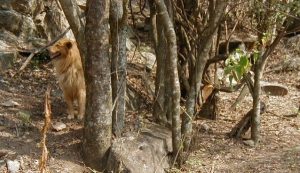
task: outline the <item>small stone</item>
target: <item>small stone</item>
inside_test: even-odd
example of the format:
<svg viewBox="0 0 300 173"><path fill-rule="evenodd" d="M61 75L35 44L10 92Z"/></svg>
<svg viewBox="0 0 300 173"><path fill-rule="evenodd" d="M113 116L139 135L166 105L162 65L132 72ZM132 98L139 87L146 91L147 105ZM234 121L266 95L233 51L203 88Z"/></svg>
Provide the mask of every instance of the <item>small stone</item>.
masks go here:
<svg viewBox="0 0 300 173"><path fill-rule="evenodd" d="M200 125L200 129L206 132L209 132L211 130L209 126L206 124L204 123Z"/></svg>
<svg viewBox="0 0 300 173"><path fill-rule="evenodd" d="M150 52L141 52L142 55L145 60L146 67L151 70L152 70L156 62L156 58L155 54L154 54Z"/></svg>
<svg viewBox="0 0 300 173"><path fill-rule="evenodd" d="M9 173L17 173L19 171L20 167L20 162L16 160L12 161L13 160L7 160L7 168Z"/></svg>
<svg viewBox="0 0 300 173"><path fill-rule="evenodd" d="M261 87L264 92L269 95L274 96L283 96L288 94L288 88L285 86L281 84L277 84L273 83L265 82L262 81L261 83Z"/></svg>
<svg viewBox="0 0 300 173"><path fill-rule="evenodd" d="M134 47L135 49L135 46L133 42L129 39L127 37L126 42L126 48L128 51L133 49Z"/></svg>
<svg viewBox="0 0 300 173"><path fill-rule="evenodd" d="M299 146L293 147L292 150L296 152L300 152L300 144Z"/></svg>
<svg viewBox="0 0 300 173"><path fill-rule="evenodd" d="M58 132L59 131L61 131L67 128L66 124L65 124L61 122L54 122L56 123L52 124L53 129Z"/></svg>
<svg viewBox="0 0 300 173"><path fill-rule="evenodd" d="M39 160L35 160L32 162L36 165L39 165Z"/></svg>
<svg viewBox="0 0 300 173"><path fill-rule="evenodd" d="M244 144L251 147L255 147L255 142L252 140L246 140L242 142L244 143Z"/></svg>
<svg viewBox="0 0 300 173"><path fill-rule="evenodd" d="M19 106L20 104L18 102L11 100L7 100L9 101L6 101L0 104L3 106L8 107L10 107Z"/></svg>

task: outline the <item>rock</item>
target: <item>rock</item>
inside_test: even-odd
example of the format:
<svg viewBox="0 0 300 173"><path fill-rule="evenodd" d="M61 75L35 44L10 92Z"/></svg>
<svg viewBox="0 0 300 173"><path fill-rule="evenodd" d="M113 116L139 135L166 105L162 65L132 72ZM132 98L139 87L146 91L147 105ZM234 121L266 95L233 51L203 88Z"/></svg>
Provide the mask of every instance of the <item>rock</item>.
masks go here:
<svg viewBox="0 0 300 173"><path fill-rule="evenodd" d="M204 132L208 132L212 131L210 127L210 126L205 123L201 123L203 124L200 124L200 130Z"/></svg>
<svg viewBox="0 0 300 173"><path fill-rule="evenodd" d="M255 142L252 140L244 140L243 143L248 146L253 147L255 147Z"/></svg>
<svg viewBox="0 0 300 173"><path fill-rule="evenodd" d="M16 160L12 161L13 160L7 160L6 165L7 163L7 168L9 173L17 173L19 171L20 167L20 162Z"/></svg>
<svg viewBox="0 0 300 173"><path fill-rule="evenodd" d="M146 67L151 70L152 70L156 61L156 57L153 53L149 52L141 52L142 55L145 60Z"/></svg>
<svg viewBox="0 0 300 173"><path fill-rule="evenodd" d="M288 88L286 86L279 84L271 83L267 82L263 82L262 80L261 84L262 92L263 90L266 94L274 96L283 96L288 94Z"/></svg>
<svg viewBox="0 0 300 173"><path fill-rule="evenodd" d="M12 100L8 100L0 104L3 106L8 107L10 107L19 106L20 104L19 103Z"/></svg>
<svg viewBox="0 0 300 173"><path fill-rule="evenodd" d="M22 26L22 15L21 15L14 11L2 10L0 10L0 26L6 30L13 33L14 34L18 36L19 35L21 31L20 30L20 26Z"/></svg>
<svg viewBox="0 0 300 173"><path fill-rule="evenodd" d="M13 63L17 56L17 52L0 52L0 72L2 72L6 70L11 67Z"/></svg>
<svg viewBox="0 0 300 173"><path fill-rule="evenodd" d="M19 49L30 49L32 48L28 46L21 41L17 36L10 32L6 30L0 28L0 51L3 52L15 52Z"/></svg>
<svg viewBox="0 0 300 173"><path fill-rule="evenodd" d="M133 42L129 39L127 37L126 42L126 49L129 51L133 49L134 47L135 49L135 46Z"/></svg>
<svg viewBox="0 0 300 173"><path fill-rule="evenodd" d="M135 91L135 90L128 87L127 86L126 95L126 107L128 110L132 110L133 111L138 110L141 106L142 101L143 103L143 99L138 92Z"/></svg>
<svg viewBox="0 0 300 173"><path fill-rule="evenodd" d="M126 28L128 38L131 39L135 39L136 38L136 34L132 27L128 26L127 25L127 30Z"/></svg>
<svg viewBox="0 0 300 173"><path fill-rule="evenodd" d="M69 24L62 10L61 10L59 6L58 8L56 3L52 3L52 1L48 0L45 3L45 5L49 7L53 6L53 8L52 9L47 11L43 21L42 27L43 26L45 30L46 35L47 33L48 40L52 40L66 30L69 25ZM70 39L74 39L74 36L71 30L66 34L66 37Z"/></svg>
<svg viewBox="0 0 300 173"><path fill-rule="evenodd" d="M296 146L291 149L292 151L296 152L300 152L300 145L298 146Z"/></svg>
<svg viewBox="0 0 300 173"><path fill-rule="evenodd" d="M18 13L14 11L2 10L0 10L0 25L6 30L13 33L13 34L17 36L21 36L27 39L34 36L38 36L36 34L36 28L34 23L31 17L25 16Z"/></svg>
<svg viewBox="0 0 300 173"><path fill-rule="evenodd" d="M291 71L300 71L300 53L299 51L299 55L293 55L295 56L289 55L285 55L287 56L285 60L284 60L272 67L269 71L279 72L286 71L284 72Z"/></svg>
<svg viewBox="0 0 300 173"><path fill-rule="evenodd" d="M287 39L285 46L286 48L290 50L289 52L299 57L300 55L299 44L300 46L300 35L298 35Z"/></svg>
<svg viewBox="0 0 300 173"><path fill-rule="evenodd" d="M27 52L31 51L33 49L40 48L46 44L46 39L53 38L64 31L67 26L69 25L61 9L57 8L57 3L51 3L54 1L47 0L43 1L37 0L2 0L0 4L0 52L16 52L20 50ZM72 37L71 32L66 35ZM59 12L55 13L57 9ZM50 10L47 8L51 8Z"/></svg>
<svg viewBox="0 0 300 173"><path fill-rule="evenodd" d="M67 128L66 124L65 124L61 122L56 122L52 124L53 129L56 131L61 131Z"/></svg>
<svg viewBox="0 0 300 173"><path fill-rule="evenodd" d="M19 29L19 37L25 38L23 39L26 41L27 41L33 37L37 37L38 39L37 29L33 20L31 17L22 16L22 21L21 25Z"/></svg>
<svg viewBox="0 0 300 173"><path fill-rule="evenodd" d="M116 139L112 144L108 159L107 171L118 172L141 173L150 173L154 172L159 173L164 173L164 170L170 167L169 162L168 154L172 151L171 138L171 131L161 126L157 125L150 125L150 127L141 130L140 134L137 136L129 136Z"/></svg>
<svg viewBox="0 0 300 173"><path fill-rule="evenodd" d="M86 9L86 0L76 0L77 2L78 7L79 6L81 10L85 11Z"/></svg>
<svg viewBox="0 0 300 173"><path fill-rule="evenodd" d="M14 10L20 12L21 14L28 15L32 15L34 11L36 8L37 4L37 0L11 0L12 2L11 1L11 5L13 9Z"/></svg>

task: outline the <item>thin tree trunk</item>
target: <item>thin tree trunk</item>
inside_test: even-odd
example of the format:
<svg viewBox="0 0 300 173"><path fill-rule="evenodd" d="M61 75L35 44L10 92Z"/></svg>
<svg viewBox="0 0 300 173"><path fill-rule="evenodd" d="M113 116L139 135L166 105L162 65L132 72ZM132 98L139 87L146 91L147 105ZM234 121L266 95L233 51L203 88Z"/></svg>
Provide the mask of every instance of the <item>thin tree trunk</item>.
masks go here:
<svg viewBox="0 0 300 173"><path fill-rule="evenodd" d="M266 50L262 56L257 61L255 65L254 74L255 72L254 80L254 84L253 103L253 114L251 124L251 138L255 143L256 144L259 142L260 138L260 114L261 116L260 110L261 112L260 98L261 88L260 81L262 77L264 68L266 64L268 57L278 44L285 33L285 30L282 30L277 36L272 43Z"/></svg>
<svg viewBox="0 0 300 173"><path fill-rule="evenodd" d="M155 49L157 62L155 86L155 98L154 102L153 115L158 122L165 124L167 123L167 119L166 116L167 112L167 108L165 107L166 97L165 98L166 90L166 82L165 84L166 77L165 72L166 74L165 64L166 66L166 55L165 51L167 47L166 42L164 30L162 23L162 17L157 15L156 19L156 23L157 31L156 30L157 36L157 45Z"/></svg>
<svg viewBox="0 0 300 173"><path fill-rule="evenodd" d="M150 10L150 14L151 28L151 35L155 50L156 50L158 42L157 40L158 38L157 34L156 19L157 18L156 15L156 10L154 0L148 0L148 2ZM156 54L157 56L157 51Z"/></svg>
<svg viewBox="0 0 300 173"><path fill-rule="evenodd" d="M107 156L107 152L111 144L112 128L112 116L111 75L109 52L109 0L88 0L87 3L86 33L87 45L86 72L87 98L86 113L84 126L83 149L83 154L86 165L94 169L101 170L105 168Z"/></svg>
<svg viewBox="0 0 300 173"><path fill-rule="evenodd" d="M126 36L127 16L127 4L128 0L123 0L123 2L119 0L111 0L110 9L110 27L111 31L112 57L111 69L112 71L112 94L114 106L112 115L113 127L113 132L116 136L120 136L123 130L125 122L125 115L126 111L125 107L126 85L126 65L127 61L126 50L126 40L127 34Z"/></svg>
<svg viewBox="0 0 300 173"><path fill-rule="evenodd" d="M193 74L192 72L190 89L186 103L186 112L183 118L182 129L181 128L184 141L183 145L186 152L189 148L192 137L192 122L194 117L196 100L198 95L201 95L200 87L202 82L203 71L206 63L209 57L209 54L213 39L213 37L220 23L220 21L223 16L227 4L225 0L216 1L210 0L210 7L216 7L214 8L210 8L209 12L210 16L207 27L202 33L201 38L200 36L198 55L196 61L196 65ZM202 102L199 106L201 107Z"/></svg>
<svg viewBox="0 0 300 173"><path fill-rule="evenodd" d="M81 20L80 15L79 8L75 0L59 0L60 3L62 7L64 13L73 32L79 47L80 53L82 59L83 65L85 62L86 50L87 50L85 41L85 37L84 32L85 28L83 23Z"/></svg>
<svg viewBox="0 0 300 173"><path fill-rule="evenodd" d="M161 21L163 25L166 36L168 49L168 54L167 58L170 63L169 67L167 72L169 73L170 81L171 98L172 102L171 104L172 126L172 137L173 153L173 157L176 159L180 151L181 140L180 121L180 89L178 73L177 64L177 51L176 36L175 32L174 27L169 16L167 12L167 8L162 0L156 0L155 2L157 6L158 13L161 18Z"/></svg>
<svg viewBox="0 0 300 173"><path fill-rule="evenodd" d="M253 114L251 120L251 138L256 144L260 139L260 95L261 91L260 80L262 76L262 72L260 68L261 60L263 58L260 58L255 65L254 74L254 84L253 103Z"/></svg>

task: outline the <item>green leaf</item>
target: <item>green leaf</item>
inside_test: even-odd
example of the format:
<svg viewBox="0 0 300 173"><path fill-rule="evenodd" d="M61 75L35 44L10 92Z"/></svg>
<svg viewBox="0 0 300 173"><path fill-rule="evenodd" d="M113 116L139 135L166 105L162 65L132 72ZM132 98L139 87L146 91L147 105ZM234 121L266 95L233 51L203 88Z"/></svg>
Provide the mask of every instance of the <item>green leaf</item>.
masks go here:
<svg viewBox="0 0 300 173"><path fill-rule="evenodd" d="M240 66L247 67L249 63L249 60L247 56L242 56L240 59L240 64L239 62Z"/></svg>
<svg viewBox="0 0 300 173"><path fill-rule="evenodd" d="M233 67L232 66L228 66L224 68L224 74L227 75L231 73L232 73L233 69Z"/></svg>
<svg viewBox="0 0 300 173"><path fill-rule="evenodd" d="M238 66L236 69L236 71L238 82L240 80L243 74L243 70L244 71L242 66Z"/></svg>

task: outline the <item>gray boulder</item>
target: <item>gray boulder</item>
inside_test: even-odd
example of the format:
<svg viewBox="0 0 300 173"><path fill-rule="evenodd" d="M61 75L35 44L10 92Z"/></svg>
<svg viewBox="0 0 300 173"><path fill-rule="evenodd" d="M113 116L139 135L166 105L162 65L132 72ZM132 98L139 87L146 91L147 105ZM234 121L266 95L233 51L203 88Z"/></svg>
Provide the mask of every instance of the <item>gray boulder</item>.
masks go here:
<svg viewBox="0 0 300 173"><path fill-rule="evenodd" d="M135 135L131 135L117 139L113 143L109 155L108 162L107 171L117 172L140 173L164 173L166 169L170 167L169 162L169 155L172 151L172 146L171 131L168 129L161 126L152 124L146 128L141 129L139 133Z"/></svg>

